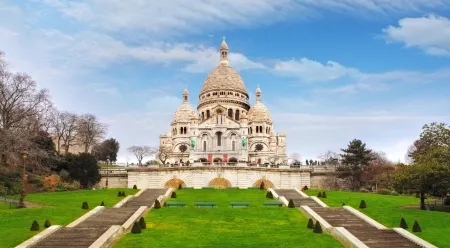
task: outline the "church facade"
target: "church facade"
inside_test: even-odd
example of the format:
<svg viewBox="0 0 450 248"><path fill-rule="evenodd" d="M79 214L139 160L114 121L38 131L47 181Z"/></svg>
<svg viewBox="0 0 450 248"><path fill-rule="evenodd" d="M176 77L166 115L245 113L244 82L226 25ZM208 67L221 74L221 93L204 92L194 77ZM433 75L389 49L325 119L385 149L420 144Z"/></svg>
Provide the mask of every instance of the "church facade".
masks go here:
<svg viewBox="0 0 450 248"><path fill-rule="evenodd" d="M286 134L276 134L274 130L270 112L263 103L261 90L258 86L255 93L256 100L254 105L250 106L248 93L242 78L230 65L228 59L228 45L224 40L220 47L220 60L218 66L209 73L204 82L199 96L199 100L196 111L189 103L189 93L186 88L182 95L182 105L175 111L170 127L170 131L165 135L160 135L160 148L169 153L166 163L174 164L179 163L195 165L235 165L239 166L256 165L281 164L286 162Z"/></svg>

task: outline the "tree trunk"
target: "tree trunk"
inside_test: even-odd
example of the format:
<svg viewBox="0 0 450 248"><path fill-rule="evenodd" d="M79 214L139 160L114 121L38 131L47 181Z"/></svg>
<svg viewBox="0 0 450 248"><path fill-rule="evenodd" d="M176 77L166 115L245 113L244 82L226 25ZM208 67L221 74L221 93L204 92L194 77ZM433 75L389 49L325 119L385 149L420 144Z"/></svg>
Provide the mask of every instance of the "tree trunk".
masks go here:
<svg viewBox="0 0 450 248"><path fill-rule="evenodd" d="M421 210L425 210L426 209L425 206L425 195L422 191L420 194L420 208Z"/></svg>

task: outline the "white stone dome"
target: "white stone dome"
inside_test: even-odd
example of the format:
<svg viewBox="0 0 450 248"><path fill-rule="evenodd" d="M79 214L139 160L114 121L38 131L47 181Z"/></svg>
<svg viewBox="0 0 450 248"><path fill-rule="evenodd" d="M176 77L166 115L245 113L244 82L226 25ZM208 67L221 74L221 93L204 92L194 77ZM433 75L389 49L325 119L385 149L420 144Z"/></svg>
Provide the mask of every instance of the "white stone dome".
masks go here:
<svg viewBox="0 0 450 248"><path fill-rule="evenodd" d="M178 108L173 117L172 123L185 122L191 122L192 119L197 117L197 115L195 111L189 103L185 102L183 102L183 104Z"/></svg>
<svg viewBox="0 0 450 248"><path fill-rule="evenodd" d="M268 109L261 101L257 101L250 109L248 112L248 118L249 122L263 122L272 123L271 115L269 110Z"/></svg>
<svg viewBox="0 0 450 248"><path fill-rule="evenodd" d="M231 90L239 91L247 94L244 82L239 74L231 67L227 65L219 65L211 72L209 74L204 81L200 95L208 91Z"/></svg>

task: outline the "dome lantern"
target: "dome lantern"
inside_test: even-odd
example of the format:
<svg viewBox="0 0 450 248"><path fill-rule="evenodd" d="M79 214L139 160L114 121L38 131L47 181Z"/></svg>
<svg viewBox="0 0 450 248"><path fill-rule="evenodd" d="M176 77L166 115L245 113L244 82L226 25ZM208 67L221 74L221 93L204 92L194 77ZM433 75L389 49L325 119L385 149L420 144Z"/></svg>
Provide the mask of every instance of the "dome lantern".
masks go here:
<svg viewBox="0 0 450 248"><path fill-rule="evenodd" d="M228 46L226 42L225 41L225 37L223 37L223 40L220 47L220 65L228 65Z"/></svg>

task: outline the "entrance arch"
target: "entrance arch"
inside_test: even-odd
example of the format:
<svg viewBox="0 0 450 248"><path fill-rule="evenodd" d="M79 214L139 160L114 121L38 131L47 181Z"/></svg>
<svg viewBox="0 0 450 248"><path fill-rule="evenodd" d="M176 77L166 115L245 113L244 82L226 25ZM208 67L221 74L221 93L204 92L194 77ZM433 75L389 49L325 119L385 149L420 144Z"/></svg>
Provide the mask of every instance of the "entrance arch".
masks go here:
<svg viewBox="0 0 450 248"><path fill-rule="evenodd" d="M214 158L213 162L223 162L223 159L221 158Z"/></svg>
<svg viewBox="0 0 450 248"><path fill-rule="evenodd" d="M186 187L186 185L184 181L180 179L171 179L167 181L164 186L166 188L173 188L178 189L181 184L182 187Z"/></svg>
<svg viewBox="0 0 450 248"><path fill-rule="evenodd" d="M208 183L208 187L212 187L220 189L224 189L230 187L231 187L231 182L224 178L214 178Z"/></svg>
<svg viewBox="0 0 450 248"><path fill-rule="evenodd" d="M232 157L232 158L229 159L228 162L233 163L237 163L238 162L237 158Z"/></svg>
<svg viewBox="0 0 450 248"><path fill-rule="evenodd" d="M270 181L266 179L260 179L256 181L253 185L253 187L260 187L261 183L264 183L264 188L266 189L270 188L274 188L274 184Z"/></svg>

